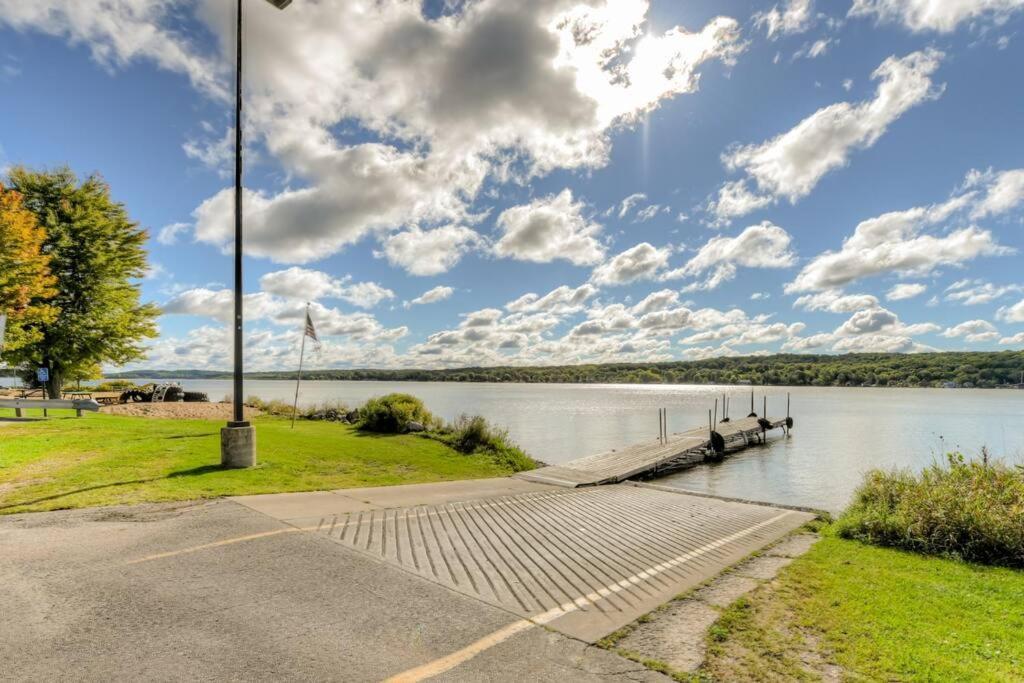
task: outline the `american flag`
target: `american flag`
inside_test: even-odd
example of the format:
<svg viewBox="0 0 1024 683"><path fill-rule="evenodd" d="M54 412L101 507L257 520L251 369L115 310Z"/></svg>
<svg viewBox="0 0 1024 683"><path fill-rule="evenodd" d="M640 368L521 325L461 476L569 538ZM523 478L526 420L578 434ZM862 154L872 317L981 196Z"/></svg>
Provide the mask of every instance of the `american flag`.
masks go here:
<svg viewBox="0 0 1024 683"><path fill-rule="evenodd" d="M316 332L309 310L307 309L304 335L313 341L315 351L319 353L321 347L321 343Z"/></svg>

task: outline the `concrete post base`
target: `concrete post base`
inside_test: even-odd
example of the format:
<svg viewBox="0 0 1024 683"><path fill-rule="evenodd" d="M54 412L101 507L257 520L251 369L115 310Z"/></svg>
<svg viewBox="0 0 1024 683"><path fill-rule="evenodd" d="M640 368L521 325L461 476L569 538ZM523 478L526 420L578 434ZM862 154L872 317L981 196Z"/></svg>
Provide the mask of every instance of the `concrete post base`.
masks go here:
<svg viewBox="0 0 1024 683"><path fill-rule="evenodd" d="M221 466L228 468L245 468L254 466L256 462L256 441L254 428L246 422L239 425L231 425L221 429Z"/></svg>

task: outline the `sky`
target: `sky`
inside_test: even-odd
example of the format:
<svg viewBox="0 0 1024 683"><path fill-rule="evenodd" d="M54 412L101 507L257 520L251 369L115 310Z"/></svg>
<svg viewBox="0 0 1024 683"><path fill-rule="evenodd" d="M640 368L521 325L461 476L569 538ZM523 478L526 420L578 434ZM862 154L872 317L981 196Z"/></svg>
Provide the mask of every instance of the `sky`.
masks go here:
<svg viewBox="0 0 1024 683"><path fill-rule="evenodd" d="M1024 349L1024 40L1024 0L793 0L759 3L724 0L366 0L296 0L283 12L259 0L245 1L246 362L249 369L289 369L297 365L306 303L323 345L306 364L321 367L440 367L660 361L776 353ZM219 0L0 0L0 170L16 164L100 174L149 236L150 273L141 283L143 299L161 305L160 334L133 368L229 369L231 362L234 2Z"/></svg>

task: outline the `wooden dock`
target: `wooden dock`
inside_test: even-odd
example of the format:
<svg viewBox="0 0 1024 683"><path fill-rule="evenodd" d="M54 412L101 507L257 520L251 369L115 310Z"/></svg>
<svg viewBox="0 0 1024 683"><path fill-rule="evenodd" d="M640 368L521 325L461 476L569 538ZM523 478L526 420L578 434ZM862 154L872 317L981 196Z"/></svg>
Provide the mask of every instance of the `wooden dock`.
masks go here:
<svg viewBox="0 0 1024 683"><path fill-rule="evenodd" d="M656 439L631 446L577 459L569 462L520 473L515 476L528 481L571 488L616 483L640 476L647 476L670 470L678 469L721 458L728 452L738 450L753 444L765 442L768 432L777 429L789 430L793 423L791 417L769 420L753 416L718 422L713 430L708 427L697 428L680 433L666 434Z"/></svg>

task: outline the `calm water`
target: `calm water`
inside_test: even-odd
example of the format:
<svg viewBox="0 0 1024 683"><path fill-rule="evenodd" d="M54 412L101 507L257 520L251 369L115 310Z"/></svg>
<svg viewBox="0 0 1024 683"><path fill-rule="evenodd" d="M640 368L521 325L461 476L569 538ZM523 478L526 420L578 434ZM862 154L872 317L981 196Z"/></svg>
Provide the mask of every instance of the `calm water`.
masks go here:
<svg viewBox="0 0 1024 683"><path fill-rule="evenodd" d="M874 467L923 467L948 450L959 449L972 456L984 445L1006 460L1024 464L1024 391L915 389L774 387L754 390L759 414L763 395L768 394L768 416L784 416L787 391L791 394L795 427L790 438L779 437L764 447L752 448L715 465L705 465L661 479L660 483L717 494L837 510L844 507L864 471ZM336 399L352 405L394 390L419 395L434 413L450 420L462 413L479 414L508 429L513 439L534 456L553 464L657 436L657 408L667 408L670 430L679 431L706 424L714 400L725 393L731 396L734 417L749 413L750 392L739 387L640 385L575 385L354 382L312 381L303 383L300 399L304 404ZM291 401L295 383L280 381L248 381L245 394ZM216 401L231 393L228 380L182 381L186 388L207 392Z"/></svg>

